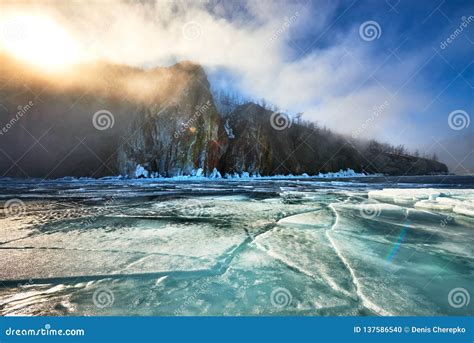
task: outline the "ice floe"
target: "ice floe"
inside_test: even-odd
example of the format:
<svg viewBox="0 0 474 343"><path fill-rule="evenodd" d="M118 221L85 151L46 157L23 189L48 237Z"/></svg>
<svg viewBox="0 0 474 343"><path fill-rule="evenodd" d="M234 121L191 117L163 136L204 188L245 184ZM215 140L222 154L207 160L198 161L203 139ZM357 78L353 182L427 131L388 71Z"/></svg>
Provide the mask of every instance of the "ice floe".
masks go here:
<svg viewBox="0 0 474 343"><path fill-rule="evenodd" d="M375 190L368 192L368 198L377 201L390 203L405 206L412 206L416 208L431 211L436 211L451 212L464 215L470 217L474 217L474 190L470 189L429 189L391 189Z"/></svg>

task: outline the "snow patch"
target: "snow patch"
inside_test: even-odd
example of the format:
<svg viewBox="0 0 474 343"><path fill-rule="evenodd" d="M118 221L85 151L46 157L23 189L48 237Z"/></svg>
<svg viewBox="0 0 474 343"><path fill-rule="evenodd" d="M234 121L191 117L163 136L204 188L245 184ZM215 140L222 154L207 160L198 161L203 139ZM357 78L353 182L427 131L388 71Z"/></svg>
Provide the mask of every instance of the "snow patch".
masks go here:
<svg viewBox="0 0 474 343"><path fill-rule="evenodd" d="M316 175L309 175L306 173L299 175L295 175L291 174L285 175L261 176L257 171L252 173L245 171L238 173L236 172L232 174L226 173L223 177L221 174L215 167L210 174L204 172L204 168L193 169L189 175L179 175L172 177L163 177L156 172L151 172L139 164L135 167L134 178L142 178L165 179L178 181L179 180L207 180L220 179L243 180L264 179L262 180L280 179L284 179L288 180L292 179L311 178L326 178L324 179L339 178L361 177L370 176L376 176L376 174L370 175L363 173L358 173L351 169L343 170L342 169L338 172L320 173ZM118 176L118 178L124 178L124 176Z"/></svg>
<svg viewBox="0 0 474 343"><path fill-rule="evenodd" d="M235 137L235 136L231 127L230 128L229 119L227 119L224 125L224 128L229 139L234 139Z"/></svg>
<svg viewBox="0 0 474 343"><path fill-rule="evenodd" d="M136 166L135 173L134 171L135 178L143 178L141 177L148 178L149 176L149 172L144 167L139 164Z"/></svg>

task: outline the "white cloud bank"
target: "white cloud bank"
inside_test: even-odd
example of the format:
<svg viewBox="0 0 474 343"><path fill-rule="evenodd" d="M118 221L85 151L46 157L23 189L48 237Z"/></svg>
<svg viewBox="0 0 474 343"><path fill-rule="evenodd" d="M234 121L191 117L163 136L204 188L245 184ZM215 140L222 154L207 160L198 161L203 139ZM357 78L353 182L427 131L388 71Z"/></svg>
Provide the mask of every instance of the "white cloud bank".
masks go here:
<svg viewBox="0 0 474 343"><path fill-rule="evenodd" d="M379 106L388 100L388 104L371 125L366 125L359 136L384 138L389 124L393 118L398 118L398 123L407 124L406 112L420 110L423 93L403 86L403 81L415 72L422 61L415 57L402 63L391 56L384 65L372 52L378 41L368 42L359 38L359 21L345 32L337 31L334 25L336 4L328 2L291 3L286 1L228 1L224 2L192 1L181 2L164 0L156 2L94 2L31 2L20 5L6 2L2 5L5 10L27 11L32 14L41 13L51 17L67 29L79 46L83 59L103 59L115 62L144 67L167 65L183 60L191 60L203 65L211 72L223 69L235 77L231 80L243 94L256 98L265 98L285 109L305 112L304 117L349 135L360 128ZM305 37L309 31L314 39L325 36L325 48L320 48L319 42L301 41L298 37Z"/></svg>

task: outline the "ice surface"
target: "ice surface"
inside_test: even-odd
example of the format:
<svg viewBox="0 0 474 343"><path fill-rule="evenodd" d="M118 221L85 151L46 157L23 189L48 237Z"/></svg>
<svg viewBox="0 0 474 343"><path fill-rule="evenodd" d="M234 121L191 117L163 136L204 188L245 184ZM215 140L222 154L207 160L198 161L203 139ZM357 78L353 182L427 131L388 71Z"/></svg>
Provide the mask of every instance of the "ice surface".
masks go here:
<svg viewBox="0 0 474 343"><path fill-rule="evenodd" d="M413 187L417 180L410 180L410 188L396 189L383 178L372 181L323 181L309 177L274 179L256 178L244 174L234 179L186 177L179 180L151 179L68 179L40 182L1 180L0 200L21 199L24 205L21 214L0 216L0 279L4 287L0 289L0 313L11 315L473 315L472 303L461 308L450 307L448 300L450 290L461 287L473 295L472 278L474 273L473 246L473 189ZM105 288L114 297L111 304L101 308L94 303L94 294Z"/></svg>
<svg viewBox="0 0 474 343"><path fill-rule="evenodd" d="M385 189L381 190L375 190L368 193L369 198L383 202L388 202L408 206L413 206L422 209L438 211L453 212L470 217L474 217L474 190L468 189L456 189L447 190L425 189Z"/></svg>
<svg viewBox="0 0 474 343"><path fill-rule="evenodd" d="M285 217L278 221L278 224L283 226L299 228L308 228L312 229L319 228L326 228L332 224L333 218L327 210L321 210Z"/></svg>

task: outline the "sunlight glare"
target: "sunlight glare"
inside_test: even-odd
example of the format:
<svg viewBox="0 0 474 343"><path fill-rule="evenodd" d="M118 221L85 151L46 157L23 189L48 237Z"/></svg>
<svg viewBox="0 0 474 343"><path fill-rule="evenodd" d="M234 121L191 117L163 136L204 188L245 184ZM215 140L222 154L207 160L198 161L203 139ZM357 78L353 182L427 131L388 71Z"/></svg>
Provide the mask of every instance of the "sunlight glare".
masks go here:
<svg viewBox="0 0 474 343"><path fill-rule="evenodd" d="M79 62L79 54L77 46L72 38L65 29L53 20L45 16L25 14L14 14L12 15L0 17L0 46L9 54L21 60L46 70L56 70L78 62Z"/></svg>

